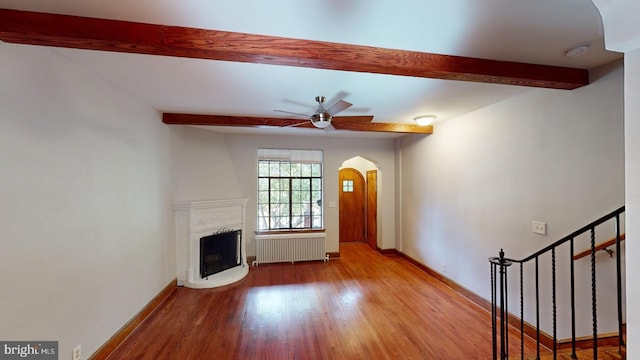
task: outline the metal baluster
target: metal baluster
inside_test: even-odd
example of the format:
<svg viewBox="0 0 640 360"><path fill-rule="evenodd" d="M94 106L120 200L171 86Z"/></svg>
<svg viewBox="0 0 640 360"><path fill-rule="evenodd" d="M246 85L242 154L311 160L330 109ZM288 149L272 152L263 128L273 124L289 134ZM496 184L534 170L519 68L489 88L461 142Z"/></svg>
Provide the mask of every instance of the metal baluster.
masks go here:
<svg viewBox="0 0 640 360"><path fill-rule="evenodd" d="M505 326L505 321L504 323L505 315L505 309L504 305L505 301L505 290L504 292L505 276L504 253L503 249L501 249L500 254L500 291L500 310L501 346L501 359L506 359Z"/></svg>
<svg viewBox="0 0 640 360"><path fill-rule="evenodd" d="M552 257L552 303L553 311L552 315L553 321L553 359L556 360L557 358L557 348L556 344L557 340L557 316L556 293L556 255L555 248L553 248L551 253Z"/></svg>
<svg viewBox="0 0 640 360"><path fill-rule="evenodd" d="M509 355L509 323L508 300L508 276L507 271L508 269L505 265L504 280L504 289L505 289L504 293L505 295L504 312L505 318L504 316L505 328L506 330L504 335L505 337L505 342L506 346L505 351L505 359L508 359Z"/></svg>
<svg viewBox="0 0 640 360"><path fill-rule="evenodd" d="M595 228L591 227L591 267L592 307L593 333L593 350L594 360L597 360L598 356L597 351L598 351L597 328L597 310L596 287L596 266L595 233Z"/></svg>
<svg viewBox="0 0 640 360"><path fill-rule="evenodd" d="M520 266L520 337L521 343L520 341L521 351L521 359L524 359L524 292L523 267L524 265L521 261Z"/></svg>
<svg viewBox="0 0 640 360"><path fill-rule="evenodd" d="M536 305L536 358L539 359L540 357L540 317L539 284L539 259L537 255L535 258L535 283Z"/></svg>
<svg viewBox="0 0 640 360"><path fill-rule="evenodd" d="M577 359L576 348L576 323L575 300L575 279L574 258L573 260L574 252L574 238L570 238L570 276L571 286L570 284L571 292L571 317L572 339L572 352L571 359Z"/></svg>
<svg viewBox="0 0 640 360"><path fill-rule="evenodd" d="M497 321L496 316L496 289L495 278L496 274L495 270L496 264L490 261L491 275L491 301L492 307L491 305L492 317L492 343L493 359L495 360L497 357L497 342L496 321Z"/></svg>

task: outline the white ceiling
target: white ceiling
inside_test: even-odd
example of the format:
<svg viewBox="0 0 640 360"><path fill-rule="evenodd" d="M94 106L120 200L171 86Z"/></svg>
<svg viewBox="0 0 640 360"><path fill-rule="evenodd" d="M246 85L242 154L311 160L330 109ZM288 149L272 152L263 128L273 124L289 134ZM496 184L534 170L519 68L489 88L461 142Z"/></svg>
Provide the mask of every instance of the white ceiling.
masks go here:
<svg viewBox="0 0 640 360"><path fill-rule="evenodd" d="M257 34L491 59L591 69L619 58L620 54L604 51L601 16L590 0L380 0L237 0L231 1L207 0L48 0L0 0L0 8L35 11ZM314 96L326 95L328 106L341 98L355 105L339 115L374 115L374 122L411 123L413 117L424 114L436 114L441 122L532 89L523 87L304 68L56 48L55 50L77 64L114 83L128 93L162 112L279 117L274 109L311 114L316 107ZM211 128L217 131L233 131L302 134L319 134L316 129L263 129ZM581 57L570 58L563 55L566 50L579 44L589 44L591 50ZM335 131L331 133L320 132L322 136L356 135L361 136L392 137L397 135Z"/></svg>

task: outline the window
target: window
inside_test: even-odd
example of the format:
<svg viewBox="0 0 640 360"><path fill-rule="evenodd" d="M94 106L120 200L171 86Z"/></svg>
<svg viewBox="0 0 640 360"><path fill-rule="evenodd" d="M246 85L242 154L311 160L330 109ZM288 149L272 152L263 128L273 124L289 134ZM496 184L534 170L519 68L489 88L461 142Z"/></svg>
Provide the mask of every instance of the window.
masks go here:
<svg viewBox="0 0 640 360"><path fill-rule="evenodd" d="M323 224L322 209L323 192L322 187L323 155L321 150L294 150L272 149L258 149L258 230L301 229L322 228Z"/></svg>
<svg viewBox="0 0 640 360"><path fill-rule="evenodd" d="M352 192L354 191L353 184L353 180L343 180L343 192Z"/></svg>

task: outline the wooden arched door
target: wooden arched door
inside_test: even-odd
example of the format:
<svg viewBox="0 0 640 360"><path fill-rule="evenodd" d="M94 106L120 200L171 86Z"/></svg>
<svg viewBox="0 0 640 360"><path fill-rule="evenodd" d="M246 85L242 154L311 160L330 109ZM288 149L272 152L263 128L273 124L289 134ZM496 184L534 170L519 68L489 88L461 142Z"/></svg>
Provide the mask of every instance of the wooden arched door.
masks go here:
<svg viewBox="0 0 640 360"><path fill-rule="evenodd" d="M365 183L363 175L357 170L352 168L344 168L339 171L339 227L340 229L339 242L361 242L365 241Z"/></svg>

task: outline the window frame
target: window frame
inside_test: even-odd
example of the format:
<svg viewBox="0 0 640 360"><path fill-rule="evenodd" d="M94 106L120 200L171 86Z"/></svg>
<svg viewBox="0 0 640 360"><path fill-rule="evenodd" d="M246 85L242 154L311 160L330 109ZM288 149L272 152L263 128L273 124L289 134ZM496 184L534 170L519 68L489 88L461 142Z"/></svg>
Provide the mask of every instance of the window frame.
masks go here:
<svg viewBox="0 0 640 360"><path fill-rule="evenodd" d="M271 149L258 149L257 170L257 232L298 231L312 231L324 229L324 209L323 205L324 181L323 154L321 150L293 150Z"/></svg>

